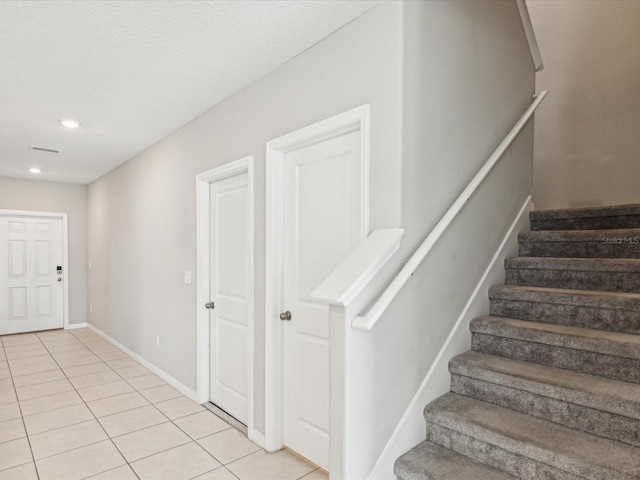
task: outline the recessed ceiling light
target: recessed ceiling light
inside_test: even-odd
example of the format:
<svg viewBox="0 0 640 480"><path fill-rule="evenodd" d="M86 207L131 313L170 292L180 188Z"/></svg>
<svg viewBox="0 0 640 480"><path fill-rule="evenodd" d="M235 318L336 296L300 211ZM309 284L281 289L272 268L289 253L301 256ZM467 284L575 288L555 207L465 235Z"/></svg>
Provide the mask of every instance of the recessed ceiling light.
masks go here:
<svg viewBox="0 0 640 480"><path fill-rule="evenodd" d="M69 119L64 119L60 120L60 122L62 125L68 128L73 129L78 128L80 125L77 121Z"/></svg>
<svg viewBox="0 0 640 480"><path fill-rule="evenodd" d="M29 172L33 174L37 174L41 173L41 170L38 168L31 168L30 167Z"/></svg>

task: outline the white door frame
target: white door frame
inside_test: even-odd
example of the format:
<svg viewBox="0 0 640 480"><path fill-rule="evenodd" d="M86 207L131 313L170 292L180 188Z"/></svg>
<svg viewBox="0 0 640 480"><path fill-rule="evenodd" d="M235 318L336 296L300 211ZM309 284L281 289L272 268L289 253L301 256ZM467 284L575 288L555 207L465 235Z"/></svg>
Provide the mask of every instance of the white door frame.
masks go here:
<svg viewBox="0 0 640 480"><path fill-rule="evenodd" d="M33 217L58 218L62 219L63 249L63 287L64 291L63 302L63 328L68 330L69 326L69 279L68 242L68 213L43 212L29 211L8 210L0 209L0 216L12 216Z"/></svg>
<svg viewBox="0 0 640 480"><path fill-rule="evenodd" d="M197 258L197 401L201 404L210 401L210 311L203 306L210 301L210 184L227 178L246 173L248 178L249 237L251 257L249 261L250 269L249 278L252 280L249 293L249 311L248 334L250 341L248 364L248 435L249 439L255 439L254 422L254 354L255 341L254 336L254 186L253 156L248 156L240 159L201 173L196 176Z"/></svg>
<svg viewBox="0 0 640 480"><path fill-rule="evenodd" d="M362 172L361 189L363 211L361 224L362 238L366 237L369 227L369 168L370 146L370 105L366 104L270 141L266 145L266 239L265 314L265 449L271 452L283 448L283 387L284 383L283 346L284 329L279 315L284 309L284 277L283 266L284 262L283 241L284 219L284 159L286 153L355 131L360 131Z"/></svg>

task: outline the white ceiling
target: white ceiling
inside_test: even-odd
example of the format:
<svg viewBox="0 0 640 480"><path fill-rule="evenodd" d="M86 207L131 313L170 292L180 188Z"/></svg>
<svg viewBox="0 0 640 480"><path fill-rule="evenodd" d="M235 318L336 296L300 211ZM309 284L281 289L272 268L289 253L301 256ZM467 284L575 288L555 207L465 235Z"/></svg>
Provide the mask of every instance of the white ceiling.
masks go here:
<svg viewBox="0 0 640 480"><path fill-rule="evenodd" d="M327 0L297 1L264 0L252 1L6 1L0 1L0 176L7 176L86 184L131 158L227 97L274 69L374 6L377 1ZM69 131L58 123L63 117L81 121L81 128ZM63 152L56 155L29 150L29 144L59 149ZM29 167L40 167L43 173L37 176L29 174Z"/></svg>

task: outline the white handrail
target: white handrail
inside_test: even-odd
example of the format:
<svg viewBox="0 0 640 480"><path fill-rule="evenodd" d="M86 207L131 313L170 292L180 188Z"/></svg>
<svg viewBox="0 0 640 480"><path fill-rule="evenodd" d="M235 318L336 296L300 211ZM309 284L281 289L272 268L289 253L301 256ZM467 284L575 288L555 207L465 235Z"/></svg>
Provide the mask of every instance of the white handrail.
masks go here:
<svg viewBox="0 0 640 480"><path fill-rule="evenodd" d="M451 206L379 298L365 316L358 316L352 321L351 326L358 329L371 330L408 280L413 274L454 219L511 144L531 117L548 92L542 90L522 116L474 177Z"/></svg>

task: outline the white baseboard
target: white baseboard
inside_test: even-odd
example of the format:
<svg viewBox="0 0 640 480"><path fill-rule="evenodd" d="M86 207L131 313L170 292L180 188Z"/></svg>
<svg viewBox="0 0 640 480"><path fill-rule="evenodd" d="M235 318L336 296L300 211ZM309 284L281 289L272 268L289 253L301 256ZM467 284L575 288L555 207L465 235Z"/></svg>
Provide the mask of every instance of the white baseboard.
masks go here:
<svg viewBox="0 0 640 480"><path fill-rule="evenodd" d="M471 336L469 325L472 319L485 314L489 311L489 301L487 293L491 286L504 283L504 259L518 254L518 233L529 229L529 212L534 209L530 195L524 203L468 301L415 395L386 445L373 470L367 480L396 480L392 467L398 457L425 439L425 423L422 411L427 404L450 390L450 375L448 369L448 363L451 358L469 350Z"/></svg>
<svg viewBox="0 0 640 480"><path fill-rule="evenodd" d="M197 401L197 396L196 392L183 384L167 373L117 341L91 324L85 324L88 328L121 350L162 379L181 393L194 401Z"/></svg>
<svg viewBox="0 0 640 480"><path fill-rule="evenodd" d="M68 324L65 328L66 330L70 330L82 328L87 328L88 326L87 322L82 322L84 323L76 323Z"/></svg>

